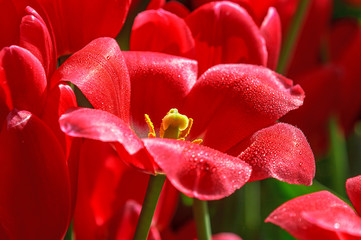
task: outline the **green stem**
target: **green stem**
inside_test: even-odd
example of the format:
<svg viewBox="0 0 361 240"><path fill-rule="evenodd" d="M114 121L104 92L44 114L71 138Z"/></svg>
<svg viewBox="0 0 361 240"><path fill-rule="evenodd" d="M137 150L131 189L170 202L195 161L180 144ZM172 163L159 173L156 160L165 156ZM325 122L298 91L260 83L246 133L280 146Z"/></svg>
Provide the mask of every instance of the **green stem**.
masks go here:
<svg viewBox="0 0 361 240"><path fill-rule="evenodd" d="M277 72L281 74L285 74L286 69L288 66L289 61L297 38L299 34L305 15L308 6L310 1L308 0L300 0L298 5L297 10L293 18L283 45L281 51L279 62L277 68Z"/></svg>
<svg viewBox="0 0 361 240"><path fill-rule="evenodd" d="M345 138L341 130L337 120L335 117L331 117L329 125L330 142L329 151L329 155L331 164L330 165L330 170L331 176L330 181L332 185L332 189L333 189L339 194L345 197L346 195L345 188L345 184L348 174L348 160L346 143Z"/></svg>
<svg viewBox="0 0 361 240"><path fill-rule="evenodd" d="M208 211L208 206L206 201L204 201L194 198L193 201L193 212L197 230L198 240L210 240L211 238L211 230L210 219Z"/></svg>
<svg viewBox="0 0 361 240"><path fill-rule="evenodd" d="M244 224L246 225L247 233L246 233L250 239L255 239L259 238L259 235L260 223L262 223L261 212L261 186L259 181L254 181L256 182L251 182L246 184L243 188L244 192Z"/></svg>
<svg viewBox="0 0 361 240"><path fill-rule="evenodd" d="M149 181L142 208L136 229L135 234L133 240L145 240L147 239L155 209L162 189L165 181L166 177L165 175L160 174L156 176L151 175Z"/></svg>
<svg viewBox="0 0 361 240"><path fill-rule="evenodd" d="M69 226L69 227L64 238L64 240L72 240L74 239L73 230L73 224L72 222Z"/></svg>

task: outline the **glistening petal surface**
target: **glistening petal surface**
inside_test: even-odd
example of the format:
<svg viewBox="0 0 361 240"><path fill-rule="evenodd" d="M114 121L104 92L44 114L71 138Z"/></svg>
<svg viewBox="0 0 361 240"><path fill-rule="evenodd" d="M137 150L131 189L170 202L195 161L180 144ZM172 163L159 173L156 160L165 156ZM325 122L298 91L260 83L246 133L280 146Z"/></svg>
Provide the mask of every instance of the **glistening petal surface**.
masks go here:
<svg viewBox="0 0 361 240"><path fill-rule="evenodd" d="M289 232L293 236L300 239L308 239L312 240L321 239L339 239L336 233L322 228L305 219L304 214L306 213L317 212L321 211L327 213L332 219L332 211L344 211L354 215L353 209L334 195L327 191L322 191L320 192L313 193L298 197L285 203L272 212L265 221L270 222L279 226Z"/></svg>
<svg viewBox="0 0 361 240"><path fill-rule="evenodd" d="M118 45L114 39L108 38L98 38L90 43L85 47L70 57L54 74L52 81L53 85L60 81L69 81L76 85L90 102L94 108L104 110L116 115L126 122L129 121L130 87L128 72L121 52Z"/></svg>
<svg viewBox="0 0 361 240"><path fill-rule="evenodd" d="M243 161L210 148L192 143L187 141L168 139L152 138L154 139L143 139L144 145L170 181L178 190L190 197L194 197L203 200L216 200L228 196L244 185L249 178L251 173L251 167Z"/></svg>
<svg viewBox="0 0 361 240"><path fill-rule="evenodd" d="M62 115L59 120L60 126L63 132L74 137L81 137L107 142L118 142L122 147L118 149L125 162L142 170L154 173L154 164L147 158L142 141L140 140L124 121L116 116L104 111L94 109L82 108L77 109L73 109Z"/></svg>
<svg viewBox="0 0 361 240"><path fill-rule="evenodd" d="M198 80L187 97L182 110L189 117L194 118L194 124L190 135L190 139L201 138L204 140L204 145L223 151L227 150L245 138L260 129L268 126L272 124L282 116L288 112L301 106L303 102L304 94L303 90L297 85L293 86L292 81L266 68L259 66L244 64L227 64L213 67L204 73Z"/></svg>
<svg viewBox="0 0 361 240"><path fill-rule="evenodd" d="M240 145L249 145L239 156L240 159L251 165L253 170L250 181L255 181L270 177L293 184L311 185L315 174L315 160L311 149L305 137L301 131L295 127L291 125L283 123L278 123L270 127L258 131Z"/></svg>
<svg viewBox="0 0 361 240"><path fill-rule="evenodd" d="M305 220L320 227L321 228L326 229L330 231L339 232L343 234L347 234L356 237L361 237L361 218L354 213L349 211L348 209L340 208L335 208L328 211L315 211L309 212L305 211L302 215Z"/></svg>

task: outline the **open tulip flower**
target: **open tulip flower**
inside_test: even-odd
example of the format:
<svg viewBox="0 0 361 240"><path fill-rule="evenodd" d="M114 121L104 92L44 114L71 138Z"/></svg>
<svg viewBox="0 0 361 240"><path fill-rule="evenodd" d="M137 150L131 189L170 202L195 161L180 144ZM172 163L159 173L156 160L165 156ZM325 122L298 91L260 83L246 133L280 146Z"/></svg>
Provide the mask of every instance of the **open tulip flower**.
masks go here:
<svg viewBox="0 0 361 240"><path fill-rule="evenodd" d="M306 239L310 240L315 239L361 239L361 219L360 215L361 205L361 175L355 177L351 178L346 181L346 187L347 193L357 213L346 203L328 191L317 192L298 197L287 202L282 205L275 210L267 217L266 222L271 222L281 227L298 239Z"/></svg>
<svg viewBox="0 0 361 240"><path fill-rule="evenodd" d="M61 129L67 134L76 137L83 137L113 143L122 159L128 164L150 174L165 174L172 184L179 190L189 196L204 200L219 199L229 195L248 181L258 180L271 177L291 183L311 185L315 169L313 154L302 132L295 127L275 121L289 111L300 106L304 97L302 89L298 86L292 86L291 80L285 78L264 67L243 64L219 65L209 69L197 79L197 61L159 53L143 52L121 52L113 39L101 38L94 41L68 59L64 65L59 68L55 77L58 81L69 81L78 86L95 109L73 109L60 118ZM92 62L98 62L99 70L85 74Z"/></svg>

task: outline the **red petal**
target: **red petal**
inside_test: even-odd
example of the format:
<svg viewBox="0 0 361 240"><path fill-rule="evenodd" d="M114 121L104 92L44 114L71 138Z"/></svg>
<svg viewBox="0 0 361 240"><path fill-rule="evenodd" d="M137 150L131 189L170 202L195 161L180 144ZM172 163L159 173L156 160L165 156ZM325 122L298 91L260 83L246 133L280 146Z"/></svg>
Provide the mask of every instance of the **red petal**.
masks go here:
<svg viewBox="0 0 361 240"><path fill-rule="evenodd" d="M46 24L39 14L33 9L27 6L26 11L27 15L23 17L20 27L20 41L19 45L24 48L30 51L33 55L37 57L42 64L45 70L47 77L51 75L56 68L56 55L55 46L53 46L52 38L49 32Z"/></svg>
<svg viewBox="0 0 361 240"><path fill-rule="evenodd" d="M117 230L117 234L116 239L119 240L128 239L132 239L134 235L139 217L141 210L141 205L134 201L130 200L125 204L125 205L123 209L122 214ZM160 234L156 228L152 224L150 227L149 235L146 239L153 240L161 240Z"/></svg>
<svg viewBox="0 0 361 240"><path fill-rule="evenodd" d="M165 229L171 225L172 219L174 216L178 206L179 202L179 191L170 183L168 179L166 179L160 196L158 202L153 218L154 224L157 228L161 231ZM143 198L142 200L140 203L143 203Z"/></svg>
<svg viewBox="0 0 361 240"><path fill-rule="evenodd" d="M185 6L181 3L180 2L171 0L172 1L168 1L164 4L163 9L177 15L178 16L182 18L184 18L190 14L190 10Z"/></svg>
<svg viewBox="0 0 361 240"><path fill-rule="evenodd" d="M110 144L91 140L85 140L83 145L80 146L78 183L77 198L74 220L74 228L77 239L96 239L100 237L105 224L111 218L118 212L124 203L123 201L122 205L115 200L122 194L118 194L119 182L122 177L125 167L116 152ZM127 193L123 188L122 193Z"/></svg>
<svg viewBox="0 0 361 240"><path fill-rule="evenodd" d="M318 239L339 239L337 233L323 229L305 219L305 214L315 212L325 212L331 219L333 211L339 211L340 209L351 214L355 212L344 202L332 194L326 191L322 191L295 198L285 203L272 212L265 221L278 225L287 231L296 238L303 239L317 240Z"/></svg>
<svg viewBox="0 0 361 240"><path fill-rule="evenodd" d="M212 240L241 240L243 239L236 234L232 233L219 233L217 234L216 234L212 236Z"/></svg>
<svg viewBox="0 0 361 240"><path fill-rule="evenodd" d="M261 33L264 38L266 42L267 51L268 55L267 67L273 70L275 70L277 66L278 62L279 52L280 54L281 42L282 38L281 33L281 25L280 18L275 8L271 7L268 11L267 15L263 21L262 25L261 26Z"/></svg>
<svg viewBox="0 0 361 240"><path fill-rule="evenodd" d="M193 12L185 19L195 39L197 59L199 64L199 73L201 74L209 68L217 64L224 63L247 63L265 66L267 61L267 52L264 40L259 29L247 12L243 8L236 4L225 1L219 2L212 2L204 5Z"/></svg>
<svg viewBox="0 0 361 240"><path fill-rule="evenodd" d="M1 163L0 174L0 202L1 228L3 228L8 236L6 239L39 239L39 236L44 239L62 239L64 236L70 221L70 185L68 172L64 155L62 150L54 135L37 117L26 111L14 111L9 114L7 121L7 126L3 127L0 137L0 159Z"/></svg>
<svg viewBox="0 0 361 240"><path fill-rule="evenodd" d="M194 42L192 34L184 20L176 15L164 10L161 9L157 10L151 10L145 11L137 15L133 24L130 42L130 50L148 51L161 52L189 58L195 58L195 53Z"/></svg>
<svg viewBox="0 0 361 240"><path fill-rule="evenodd" d="M170 109L181 105L185 97L189 92L196 80L197 74L197 66L195 61L183 58L158 53L140 52L124 52L124 56L128 67L131 80L131 110L133 127L139 136L147 138L148 128L144 120L144 113L149 115L156 129L159 128L162 119Z"/></svg>
<svg viewBox="0 0 361 240"><path fill-rule="evenodd" d="M70 57L54 74L53 85L60 81L70 81L76 85L90 102L94 108L104 110L116 115L128 123L129 119L130 86L128 72L121 52L118 45L114 39L106 38L100 38L93 41L81 50Z"/></svg>
<svg viewBox="0 0 361 240"><path fill-rule="evenodd" d="M74 109L61 116L59 120L60 126L63 132L71 136L76 137L88 138L105 142L118 142L122 147L118 148L119 153L124 161L133 166L142 170L154 173L155 164L149 159L144 151L143 143L141 141L129 127L126 123L119 118L107 112L99 110L84 108L77 108L79 109Z"/></svg>
<svg viewBox="0 0 361 240"><path fill-rule="evenodd" d="M145 174L127 166L122 162L110 144L104 143L98 141L86 140L82 146L80 151L79 182L76 211L74 219L74 226L77 239L96 239L103 235L105 239L114 239L119 226L125 232L124 226L118 222L122 220L121 219L120 213L127 201L131 199L141 204L143 201L147 186L149 174ZM162 229L168 225L178 203L177 199L178 193L170 183L166 182L163 188L156 210L153 220L154 224L158 229ZM124 221L123 224L130 224ZM133 231L135 230L135 224Z"/></svg>
<svg viewBox="0 0 361 240"><path fill-rule="evenodd" d="M35 114L39 115L42 109L46 95L47 81L43 66L35 56L25 49L17 46L3 48L0 54L0 65L4 70L7 85L8 85L13 104L13 106L19 109L27 110Z"/></svg>
<svg viewBox="0 0 361 240"><path fill-rule="evenodd" d="M13 44L18 44L19 30L20 19L19 19L15 1L1 1L0 6L0 49Z"/></svg>
<svg viewBox="0 0 361 240"><path fill-rule="evenodd" d="M297 108L302 104L304 96L303 90L297 85L293 86L292 81L266 68L260 66L241 64L236 64L232 65L219 65L212 68L202 75L193 88L187 98L184 108L184 114L194 119L194 124L191 133L191 139L199 138L203 138L204 144L222 151L226 151L231 147L256 131L272 124L278 119L289 111Z"/></svg>
<svg viewBox="0 0 361 240"><path fill-rule="evenodd" d="M360 199L361 193L361 175L355 177L347 179L346 184L346 188L347 194L353 205L355 209L359 214L360 216L361 212L361 197Z"/></svg>
<svg viewBox="0 0 361 240"><path fill-rule="evenodd" d="M63 133L60 128L59 123L59 117L68 109L72 107L76 107L77 105L75 96L70 86L63 84L59 84L49 92L45 107L44 108L42 116L42 120L48 124L48 125L53 131L57 137L63 148L66 154L70 150L71 138Z"/></svg>
<svg viewBox="0 0 361 240"><path fill-rule="evenodd" d="M57 47L59 55L63 55L72 53L80 49L94 39L101 37L116 37L122 27L128 11L130 3L130 0L111 0L107 1L99 0L92 0L90 4L87 0L73 1L71 0L55 1L40 0L41 4L48 16L54 28L55 36L57 40Z"/></svg>
<svg viewBox="0 0 361 240"><path fill-rule="evenodd" d="M6 84L6 80L5 74L1 66L0 67L0 126L3 126L3 122L5 121L6 117L12 108L12 103L9 94L9 90Z"/></svg>
<svg viewBox="0 0 361 240"><path fill-rule="evenodd" d="M348 208L344 209L345 208L335 208L328 211L321 211L303 212L302 217L307 221L321 228L339 233L346 234L356 237L361 237L361 218L354 213L355 212L350 212ZM347 237L344 239L348 239Z"/></svg>
<svg viewBox="0 0 361 240"><path fill-rule="evenodd" d="M251 165L253 170L250 181L255 181L271 177L275 178L279 180L293 184L311 185L315 174L315 160L311 149L303 133L298 129L289 124L279 123L261 130L252 135L249 139L242 143L243 146L248 146L239 156L240 159Z"/></svg>
<svg viewBox="0 0 361 240"><path fill-rule="evenodd" d="M144 144L151 155L153 156L154 160L160 167L172 184L180 191L190 197L195 197L202 200L214 200L223 198L231 194L237 189L243 186L250 176L251 172L251 167L247 164L234 157L227 155L210 148L191 143L187 141L183 141L170 139L161 139L155 138L153 139L143 139Z"/></svg>

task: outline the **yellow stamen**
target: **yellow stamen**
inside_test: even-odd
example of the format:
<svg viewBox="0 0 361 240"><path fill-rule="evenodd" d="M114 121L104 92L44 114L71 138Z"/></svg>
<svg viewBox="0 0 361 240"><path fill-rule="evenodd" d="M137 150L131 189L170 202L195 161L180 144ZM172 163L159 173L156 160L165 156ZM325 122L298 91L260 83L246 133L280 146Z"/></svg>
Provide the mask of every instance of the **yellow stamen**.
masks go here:
<svg viewBox="0 0 361 240"><path fill-rule="evenodd" d="M148 126L149 129L148 138L155 138L156 136L153 123L152 122L148 114L145 114L145 121Z"/></svg>
<svg viewBox="0 0 361 240"><path fill-rule="evenodd" d="M181 140L185 140L185 139L189 134L193 124L193 119L179 113L177 109L173 108L166 115L162 120L159 133L161 138L169 138ZM156 136L154 126L148 114L145 114L145 121L149 128L148 138L155 138ZM204 141L201 139L196 139L191 143L200 144Z"/></svg>
<svg viewBox="0 0 361 240"><path fill-rule="evenodd" d="M166 130L170 127L168 126L177 127L180 131L184 130L188 127L189 123L189 121L188 117L179 113L177 109L174 108L170 110L162 120L162 124L165 131Z"/></svg>
<svg viewBox="0 0 361 240"><path fill-rule="evenodd" d="M189 118L189 122L187 127L185 129L180 132L179 137L179 138L184 139L189 135L191 128L193 124L193 119L191 118Z"/></svg>
<svg viewBox="0 0 361 240"><path fill-rule="evenodd" d="M160 128L160 137L170 138L177 139L180 137L180 132L183 130L187 129L187 128L189 124L189 120L187 116L180 114L179 113L177 109L173 108L166 115L162 120L162 122Z"/></svg>
<svg viewBox="0 0 361 240"><path fill-rule="evenodd" d="M196 144L200 144L204 141L201 139L196 139L192 141L192 143Z"/></svg>

